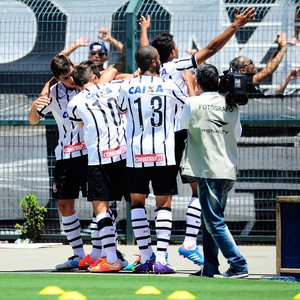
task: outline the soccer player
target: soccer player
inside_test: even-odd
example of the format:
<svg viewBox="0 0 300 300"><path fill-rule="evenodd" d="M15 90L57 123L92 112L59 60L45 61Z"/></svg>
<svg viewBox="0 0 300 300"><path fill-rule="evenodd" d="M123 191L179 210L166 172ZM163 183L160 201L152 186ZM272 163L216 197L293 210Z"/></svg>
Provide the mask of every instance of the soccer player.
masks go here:
<svg viewBox="0 0 300 300"><path fill-rule="evenodd" d="M118 111L116 99L118 95L119 85L109 83L101 85L94 84L94 75L92 69L87 65L78 65L71 74L76 84L81 91L68 105L68 112L70 120L78 122L83 128L86 146L88 150L88 184L89 188L88 201L91 201L96 220L100 238L106 257L101 257L89 266L89 270L94 273L113 272L119 271L122 267L117 255L113 222L109 208L109 201L121 200L123 196L129 200L129 196L127 191L126 176L126 148L124 118Z"/></svg>
<svg viewBox="0 0 300 300"><path fill-rule="evenodd" d="M176 105L183 106L186 97L172 80L165 80L159 77L160 61L158 52L153 46L146 46L139 49L135 54L136 62L141 71L141 75L121 85L119 103L120 111L127 114L126 138L127 142L127 171L129 190L131 198L131 218L134 235L140 251L141 259L132 269L133 272L151 272L154 259L153 273L174 273L175 269L166 262L166 254L170 239L172 223L172 214L171 207L167 201L169 196L177 193L176 170L174 147L174 117ZM156 198L156 215L155 224L157 239L156 261L151 245L149 222L145 208L146 197L149 193L149 187L150 181Z"/></svg>
<svg viewBox="0 0 300 300"><path fill-rule="evenodd" d="M187 88L182 76L184 71L194 69L222 49L225 45L236 32L240 28L250 21L254 20L255 14L255 10L251 7L247 7L240 15L236 7L235 21L221 34L212 40L208 45L191 56L180 59L178 59L178 49L171 33L163 33L153 38L151 45L157 49L159 53L161 62L160 75L163 79L170 78L175 81L184 92L188 94ZM179 254L191 260L196 264L203 264L203 258L197 246L197 238L201 223L201 213L200 202L198 198L197 186L197 182L195 178L181 176L182 182L190 184L192 191L192 197L190 198L186 213L186 234L183 244L178 250ZM181 159L185 144L185 140L187 136L187 131L182 128L179 121L182 113L181 107L177 107L177 111L175 119L175 151L177 168L179 169ZM149 44L147 31L150 27L150 15L146 18L142 16L140 22L141 28L140 45L144 46ZM171 196L168 201L171 202Z"/></svg>
<svg viewBox="0 0 300 300"><path fill-rule="evenodd" d="M73 80L70 75L74 67L70 59L63 55L57 55L51 61L51 70L58 83L51 87L49 97L43 95L33 102L29 115L29 120L31 125L35 125L48 113L52 113L57 124L59 135L57 146L55 150L56 164L54 173L53 188L53 196L58 202L58 207L62 220L62 225L68 241L73 250L74 255L65 262L56 266L56 270L70 270L75 268L79 260L85 257L85 253L82 240L80 223L74 207L75 200L79 195L80 189L83 196L86 196L87 155L87 150L84 142L82 129L76 123L69 120L67 116L67 105L72 98L79 92L76 88ZM75 263L75 267L72 263Z"/></svg>
<svg viewBox="0 0 300 300"><path fill-rule="evenodd" d="M32 125L37 124L41 118L51 111L58 125L59 137L58 144L55 150L56 162L53 184L53 197L58 200L58 208L62 218L63 229L66 233L68 242L72 246L74 255L65 262L56 266L56 269L60 271L69 270L77 268L83 269L87 269L89 265L95 261L89 256L99 257L102 251L102 247L95 229L96 223L94 217L91 223L91 241L93 246L91 255L85 255L81 233L80 223L74 207L75 201L79 194L80 189L84 198L86 194L87 158L87 150L83 138L83 132L76 123L70 121L67 116L67 105L74 95L80 92L75 86L74 82L70 75L74 68L74 66L70 59L63 55L56 55L51 62L51 68L54 76L53 78L58 82L50 88L49 97L48 94L48 85L46 84L44 90L43 95L33 102L29 115L29 120ZM99 80L100 73L95 72L99 69L89 62L82 62L89 64L97 75L94 77L95 83L99 81L111 80L116 73L114 70L107 70ZM116 252L123 265L128 263L122 256L121 252Z"/></svg>

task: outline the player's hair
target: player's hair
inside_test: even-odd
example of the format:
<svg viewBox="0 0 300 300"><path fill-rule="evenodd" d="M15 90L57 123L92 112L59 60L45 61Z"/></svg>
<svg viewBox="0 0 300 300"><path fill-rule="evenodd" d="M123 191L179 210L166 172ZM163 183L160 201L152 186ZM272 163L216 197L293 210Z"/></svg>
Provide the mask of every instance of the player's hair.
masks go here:
<svg viewBox="0 0 300 300"><path fill-rule="evenodd" d="M92 80L93 74L92 68L90 66L82 64L81 64L77 66L76 66L72 72L71 75L75 83L80 87L83 87L85 83L86 84Z"/></svg>
<svg viewBox="0 0 300 300"><path fill-rule="evenodd" d="M229 67L232 68L234 68L236 70L240 70L241 66L242 68L241 61L242 56L239 56L230 61Z"/></svg>
<svg viewBox="0 0 300 300"><path fill-rule="evenodd" d="M153 47L149 45L140 48L136 51L135 58L137 65L140 69L142 74L149 70L153 59L155 59L157 54L155 53L157 53L154 47Z"/></svg>
<svg viewBox="0 0 300 300"><path fill-rule="evenodd" d="M175 43L173 39L173 35L169 33L165 32L166 33L162 33L154 37L152 42L151 45L156 48L160 56L161 63L166 63L173 49L174 51L175 49Z"/></svg>
<svg viewBox="0 0 300 300"><path fill-rule="evenodd" d="M204 63L199 66L196 70L196 78L199 85L203 90L204 91L218 91L219 77L219 73L217 69L214 65Z"/></svg>
<svg viewBox="0 0 300 300"><path fill-rule="evenodd" d="M57 55L52 58L50 66L52 72L55 77L59 77L60 75L67 74L69 71L70 73L70 67L72 67L74 66L72 62L69 58L64 55Z"/></svg>
<svg viewBox="0 0 300 300"><path fill-rule="evenodd" d="M101 75L99 69L93 61L89 60L84 60L86 61L82 61L79 65L85 65L89 66L92 70L94 75L96 75L98 79L99 79Z"/></svg>

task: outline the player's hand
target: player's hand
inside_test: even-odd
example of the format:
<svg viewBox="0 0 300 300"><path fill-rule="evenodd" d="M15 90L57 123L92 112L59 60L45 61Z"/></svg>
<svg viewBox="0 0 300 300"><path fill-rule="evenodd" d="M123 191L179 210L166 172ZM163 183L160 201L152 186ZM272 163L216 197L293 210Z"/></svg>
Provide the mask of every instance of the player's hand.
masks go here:
<svg viewBox="0 0 300 300"><path fill-rule="evenodd" d="M190 83L194 84L195 80L195 75L191 72L188 70L184 70L183 75L182 73L182 78L186 84Z"/></svg>
<svg viewBox="0 0 300 300"><path fill-rule="evenodd" d="M147 19L143 16L141 16L139 24L140 24L141 28L141 30L145 30L147 31L150 27L150 15L147 15Z"/></svg>
<svg viewBox="0 0 300 300"><path fill-rule="evenodd" d="M85 36L81 37L75 41L75 44L80 47L83 46L88 46L89 44L89 38Z"/></svg>
<svg viewBox="0 0 300 300"><path fill-rule="evenodd" d="M250 6L249 6L240 14L239 15L239 10L236 6L235 11L235 13L234 18L235 16L235 20L233 23L239 28L252 21L255 20L256 13L254 8Z"/></svg>
<svg viewBox="0 0 300 300"><path fill-rule="evenodd" d="M137 77L141 75L141 71L139 67L133 74L134 77Z"/></svg>
<svg viewBox="0 0 300 300"><path fill-rule="evenodd" d="M98 38L104 41L105 41L109 42L111 39L111 35L109 31L105 28L100 28L98 32Z"/></svg>
<svg viewBox="0 0 300 300"><path fill-rule="evenodd" d="M196 49L192 49L184 51L189 55L191 56L195 54L195 53L199 51Z"/></svg>
<svg viewBox="0 0 300 300"><path fill-rule="evenodd" d="M34 101L32 105L37 109L37 110L42 108L50 104L50 99L48 97L44 96L40 96L39 98Z"/></svg>

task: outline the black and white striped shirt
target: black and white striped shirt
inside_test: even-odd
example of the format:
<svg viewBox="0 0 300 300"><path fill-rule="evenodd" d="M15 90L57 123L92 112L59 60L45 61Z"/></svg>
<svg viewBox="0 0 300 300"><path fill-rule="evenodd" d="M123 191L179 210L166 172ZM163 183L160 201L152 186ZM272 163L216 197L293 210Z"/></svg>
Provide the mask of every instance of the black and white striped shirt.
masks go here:
<svg viewBox="0 0 300 300"><path fill-rule="evenodd" d="M107 164L126 159L125 121L125 118L120 113L117 106L117 99L119 92L120 83L107 83L100 85L92 85L85 89L72 99L68 106L68 113L71 120L84 123L83 129L84 131L85 142L88 149L88 165L92 165Z"/></svg>
<svg viewBox="0 0 300 300"><path fill-rule="evenodd" d="M76 89L70 89L66 87L60 82L59 82L50 88L50 104L44 107L40 110L38 112L41 117L43 117L48 113L52 112L53 117L54 117L57 124L59 135L58 144L55 151L56 160L68 159L78 157L87 154L87 150L84 142L83 135L83 130L79 127L77 123L70 121L68 115L67 110L67 106L69 102L73 97L80 92Z"/></svg>
<svg viewBox="0 0 300 300"><path fill-rule="evenodd" d="M127 112L127 125L126 129L127 149L127 166L137 168L141 167L164 166L175 165L174 144L174 117L176 105L183 106L186 98L178 86L171 80L165 80L159 77L146 75L142 75L122 84L120 91L119 106L121 112Z"/></svg>
<svg viewBox="0 0 300 300"><path fill-rule="evenodd" d="M172 79L181 89L188 96L188 92L187 87L182 77L184 71L187 70L193 70L197 67L197 63L194 56L190 56L180 59L174 59L161 65L160 72L160 76L164 79ZM175 118L175 131L178 131L182 129L180 121L182 110L180 107L177 107Z"/></svg>

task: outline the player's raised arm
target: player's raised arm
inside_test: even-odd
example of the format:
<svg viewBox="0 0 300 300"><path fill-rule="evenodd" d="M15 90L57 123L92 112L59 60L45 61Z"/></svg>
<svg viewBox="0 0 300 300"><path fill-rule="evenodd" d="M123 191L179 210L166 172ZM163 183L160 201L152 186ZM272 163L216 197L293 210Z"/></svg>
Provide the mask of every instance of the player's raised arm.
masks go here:
<svg viewBox="0 0 300 300"><path fill-rule="evenodd" d="M194 96L196 95L195 88L196 88L195 83L195 75L190 72L189 70L185 70L183 73L182 77L184 81L186 84L188 91L189 97Z"/></svg>
<svg viewBox="0 0 300 300"><path fill-rule="evenodd" d="M139 22L141 30L140 39L140 47L146 46L149 45L148 34L148 30L150 27L150 17L148 14L146 19L144 16L141 16L140 22Z"/></svg>
<svg viewBox="0 0 300 300"><path fill-rule="evenodd" d="M112 65L113 66L110 66L105 70L101 72L101 75L98 81L98 84L101 84L109 82L115 78L118 73L117 69Z"/></svg>
<svg viewBox="0 0 300 300"><path fill-rule="evenodd" d="M225 45L238 30L239 29L249 22L253 21L255 17L256 13L254 8L250 6L245 9L240 15L238 10L240 9L236 8L235 13L235 19L233 23L222 33L211 41L206 47L198 51L195 55L196 60L198 65L204 62L209 58L222 49Z"/></svg>

